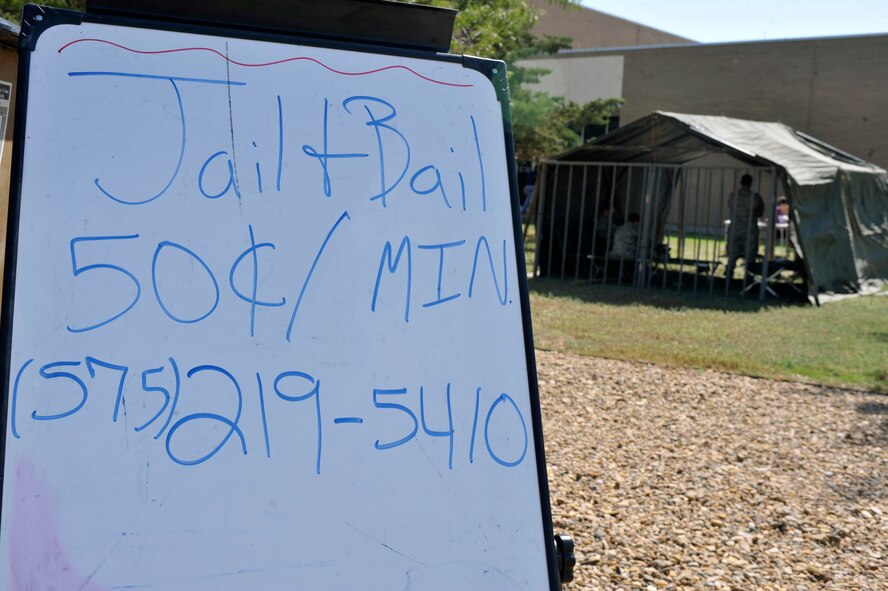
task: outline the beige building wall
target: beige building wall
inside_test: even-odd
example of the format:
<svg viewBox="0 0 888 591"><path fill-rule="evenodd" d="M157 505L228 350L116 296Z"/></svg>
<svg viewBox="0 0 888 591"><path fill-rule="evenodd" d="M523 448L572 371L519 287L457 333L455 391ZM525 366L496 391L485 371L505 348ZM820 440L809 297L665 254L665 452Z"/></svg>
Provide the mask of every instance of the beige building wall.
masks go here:
<svg viewBox="0 0 888 591"><path fill-rule="evenodd" d="M532 32L537 35L569 36L573 39L572 48L620 47L642 45L678 44L693 43L689 39L598 11L582 7L560 8L545 0L531 0L531 5L543 13Z"/></svg>
<svg viewBox="0 0 888 591"><path fill-rule="evenodd" d="M624 55L607 55L582 60L557 58L541 59L532 61L532 67L545 69L549 72L542 77L539 84L535 88L549 93L555 96L563 96L575 102L582 103L597 99L605 99L623 96L623 83Z"/></svg>
<svg viewBox="0 0 888 591"><path fill-rule="evenodd" d="M623 56L624 64L620 81L625 104L621 112L622 126L657 110L782 122L859 157L888 169L888 35L784 41L736 43L612 50L578 51L549 56L545 60L529 59L523 65L533 66L556 59L565 61L560 71L580 71L582 62L593 63L607 57ZM577 81L546 88L551 94L562 95L570 91L575 102L601 97L601 90L615 86L610 74L582 82L583 96L576 95Z"/></svg>

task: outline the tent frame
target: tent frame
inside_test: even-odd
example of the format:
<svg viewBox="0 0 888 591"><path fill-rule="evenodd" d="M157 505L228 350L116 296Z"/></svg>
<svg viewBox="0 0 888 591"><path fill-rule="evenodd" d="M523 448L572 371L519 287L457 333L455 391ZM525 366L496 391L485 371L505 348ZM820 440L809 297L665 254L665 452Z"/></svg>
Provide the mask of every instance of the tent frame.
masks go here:
<svg viewBox="0 0 888 591"><path fill-rule="evenodd" d="M539 180L527 222L536 221L536 230L533 276L592 281L599 273L606 284L613 266L618 269L617 282L622 285L627 268L632 274L632 287L655 288L654 274L659 273L661 290L669 288L668 275L677 276L676 289L682 290L686 281L686 267L693 270L691 291L707 290L713 295L715 273L722 261L721 251L722 219L733 217L733 212L725 212L720 202L715 212L712 197L702 198L701 192L715 192L724 197L738 186L741 174L748 172L753 176L753 188L764 196L767 224L764 229L764 252L759 273L758 300L764 301L769 290L770 264L775 257L776 219L775 210L778 191L785 182L778 166L723 166L637 162L577 161L566 159L541 161ZM595 252L594 238L603 234L611 241L616 229L612 216L604 219L599 215L604 209L626 213L632 208L630 201L635 201L641 219L635 257L615 258ZM698 237L687 254L688 234L701 233L714 239L705 242ZM753 282L746 271L738 293L744 294L752 290ZM782 226L781 233L788 251L788 227ZM676 257L663 245L677 245ZM725 281L724 294L732 293L730 281Z"/></svg>

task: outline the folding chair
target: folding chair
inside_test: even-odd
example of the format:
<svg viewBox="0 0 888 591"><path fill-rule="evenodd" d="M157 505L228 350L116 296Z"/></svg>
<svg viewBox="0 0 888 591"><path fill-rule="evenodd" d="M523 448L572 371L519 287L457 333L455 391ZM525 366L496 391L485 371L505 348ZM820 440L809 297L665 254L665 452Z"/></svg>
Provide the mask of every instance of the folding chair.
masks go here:
<svg viewBox="0 0 888 591"><path fill-rule="evenodd" d="M766 291L776 298L780 298L779 294L771 286L778 284L788 286L801 295L802 290L798 288L792 280L799 275L801 268L800 261L779 257L770 260L768 263L768 276L763 278L764 261L757 260L747 266L747 271L753 278L752 282L743 290L744 294L759 286L764 282ZM782 274L790 272L793 274L787 278Z"/></svg>

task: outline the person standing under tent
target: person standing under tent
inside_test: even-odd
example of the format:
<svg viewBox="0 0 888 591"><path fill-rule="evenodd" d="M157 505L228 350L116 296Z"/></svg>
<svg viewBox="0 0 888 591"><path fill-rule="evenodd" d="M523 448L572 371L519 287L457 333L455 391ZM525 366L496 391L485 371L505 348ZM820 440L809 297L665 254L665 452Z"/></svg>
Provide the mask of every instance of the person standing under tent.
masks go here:
<svg viewBox="0 0 888 591"><path fill-rule="evenodd" d="M727 242L727 249L728 261L726 269L726 278L729 282L732 279L737 260L743 258L747 267L754 261L758 250L759 233L758 228L758 219L764 212L764 202L761 196L752 190L753 179L751 175L745 174L741 177L740 188L731 193L728 200L728 206L731 216Z"/></svg>

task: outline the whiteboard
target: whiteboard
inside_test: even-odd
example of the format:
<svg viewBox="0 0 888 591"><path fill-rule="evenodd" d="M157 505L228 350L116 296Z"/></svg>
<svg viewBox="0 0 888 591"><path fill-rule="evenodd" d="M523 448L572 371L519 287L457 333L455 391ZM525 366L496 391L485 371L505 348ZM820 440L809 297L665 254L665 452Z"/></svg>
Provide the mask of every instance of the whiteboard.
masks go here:
<svg viewBox="0 0 888 591"><path fill-rule="evenodd" d="M47 27L28 56L26 110L12 290L0 558L0 589L24 590L465 589L552 589L554 584L537 400L531 390L524 269L518 269L502 106L490 78L452 58L433 59L83 21Z"/></svg>

